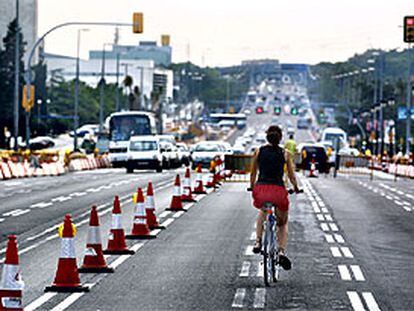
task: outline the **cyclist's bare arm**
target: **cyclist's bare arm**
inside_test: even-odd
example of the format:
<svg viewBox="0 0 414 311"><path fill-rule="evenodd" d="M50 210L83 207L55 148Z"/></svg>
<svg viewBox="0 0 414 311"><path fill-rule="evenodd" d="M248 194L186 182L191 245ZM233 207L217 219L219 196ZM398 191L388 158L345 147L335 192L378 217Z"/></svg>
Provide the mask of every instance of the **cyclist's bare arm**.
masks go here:
<svg viewBox="0 0 414 311"><path fill-rule="evenodd" d="M298 192L299 190L293 167L292 161L293 161L291 153L289 151L285 150L285 158L287 166L287 174L290 181L293 186L295 191Z"/></svg>
<svg viewBox="0 0 414 311"><path fill-rule="evenodd" d="M256 150L253 156L253 159L251 172L250 177L250 189L253 189L254 185L256 181L258 168L258 150Z"/></svg>

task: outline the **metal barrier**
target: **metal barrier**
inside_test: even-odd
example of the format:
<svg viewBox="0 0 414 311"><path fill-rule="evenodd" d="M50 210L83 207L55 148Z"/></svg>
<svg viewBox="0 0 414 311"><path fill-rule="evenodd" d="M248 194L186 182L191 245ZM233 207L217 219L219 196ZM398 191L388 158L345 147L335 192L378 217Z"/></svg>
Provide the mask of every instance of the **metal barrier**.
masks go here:
<svg viewBox="0 0 414 311"><path fill-rule="evenodd" d="M225 170L230 172L226 178L226 182L248 182L250 179L250 174L252 169L252 165L253 155L247 155L244 154L240 155L225 155Z"/></svg>
<svg viewBox="0 0 414 311"><path fill-rule="evenodd" d="M343 155L339 155L339 165L338 172L343 173L350 174L371 175L372 173L372 162L371 158L367 157L362 157Z"/></svg>

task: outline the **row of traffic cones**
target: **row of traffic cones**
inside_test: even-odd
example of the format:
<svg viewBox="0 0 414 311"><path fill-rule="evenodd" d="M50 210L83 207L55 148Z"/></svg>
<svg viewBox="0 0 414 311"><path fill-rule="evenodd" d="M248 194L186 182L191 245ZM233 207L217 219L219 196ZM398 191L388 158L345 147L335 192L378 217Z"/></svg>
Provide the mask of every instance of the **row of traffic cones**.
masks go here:
<svg viewBox="0 0 414 311"><path fill-rule="evenodd" d="M103 251L100 230L99 218L96 206L92 206L91 210L85 255L81 268L77 266L74 240L76 233L76 229L69 214L65 216L63 224L58 230L61 237L61 250L56 273L54 281L51 286L46 287L44 291L63 292L86 292L90 289L80 283L79 273L113 273L114 269L107 265L104 254L114 254L119 255L134 254L133 250L128 249L125 239L149 239L157 237L151 234L151 229L165 229L159 225L155 212L154 192L151 181L147 188L147 197L145 202L142 189L138 188L134 201L135 202L134 223L130 234L126 236L121 221L121 207L119 197L115 196L112 213L112 222L107 247ZM17 245L15 236L9 236L6 254L0 286L0 310L23 310L22 303L22 292L24 285L20 275ZM195 202L193 194L206 194L203 185L201 166L196 169L197 174L196 185L193 192L191 185L190 172L188 167L185 174L182 194L181 190L180 175L175 176L174 192L170 206L167 210L176 211L184 211L182 202Z"/></svg>

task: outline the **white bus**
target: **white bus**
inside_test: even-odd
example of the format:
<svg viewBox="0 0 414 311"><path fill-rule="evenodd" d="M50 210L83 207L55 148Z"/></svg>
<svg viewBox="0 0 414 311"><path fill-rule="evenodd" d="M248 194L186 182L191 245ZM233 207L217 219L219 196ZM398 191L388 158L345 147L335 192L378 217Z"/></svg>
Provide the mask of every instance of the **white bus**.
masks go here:
<svg viewBox="0 0 414 311"><path fill-rule="evenodd" d="M237 128L241 129L245 127L247 122L247 118L245 114L240 113L236 114L226 113L212 113L214 114L210 114L209 121L210 123L215 124L221 127L225 126L232 127L237 126Z"/></svg>
<svg viewBox="0 0 414 311"><path fill-rule="evenodd" d="M109 137L109 156L113 166L116 167L125 167L127 159L127 152L129 141L131 136L148 135L157 135L157 122L154 114L150 112L134 111L125 111L111 114L108 119Z"/></svg>

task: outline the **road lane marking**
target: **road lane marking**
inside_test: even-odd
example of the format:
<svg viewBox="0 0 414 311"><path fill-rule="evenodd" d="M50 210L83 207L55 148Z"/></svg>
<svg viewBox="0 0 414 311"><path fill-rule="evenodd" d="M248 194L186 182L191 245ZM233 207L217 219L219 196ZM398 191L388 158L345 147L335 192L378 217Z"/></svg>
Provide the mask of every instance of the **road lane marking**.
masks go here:
<svg viewBox="0 0 414 311"><path fill-rule="evenodd" d="M325 207L321 209L322 211L322 213L329 213L328 209Z"/></svg>
<svg viewBox="0 0 414 311"><path fill-rule="evenodd" d="M332 235L330 234L325 234L325 238L328 243L334 243L335 241Z"/></svg>
<svg viewBox="0 0 414 311"><path fill-rule="evenodd" d="M338 247L330 247L331 252L333 257L342 257L342 255Z"/></svg>
<svg viewBox="0 0 414 311"><path fill-rule="evenodd" d="M259 277L263 277L264 273L264 263L261 261L257 263L257 271L256 276Z"/></svg>
<svg viewBox="0 0 414 311"><path fill-rule="evenodd" d="M244 288L238 288L236 291L232 304L232 307L235 308L243 308L243 304L246 293L246 289Z"/></svg>
<svg viewBox="0 0 414 311"><path fill-rule="evenodd" d="M362 295L368 307L369 311L380 311L380 309L372 293L370 292L363 292Z"/></svg>
<svg viewBox="0 0 414 311"><path fill-rule="evenodd" d="M339 231L338 226L334 223L329 223L329 225L331 229L331 230L337 232L335 231Z"/></svg>
<svg viewBox="0 0 414 311"><path fill-rule="evenodd" d="M326 232L327 231L329 231L329 228L327 223L321 223L320 226L322 230Z"/></svg>
<svg viewBox="0 0 414 311"><path fill-rule="evenodd" d="M325 217L326 220L329 221L333 221L332 216L330 214L326 214Z"/></svg>
<svg viewBox="0 0 414 311"><path fill-rule="evenodd" d="M315 213L319 213L322 211L318 208L320 207L315 206L317 207L314 207L314 211Z"/></svg>
<svg viewBox="0 0 414 311"><path fill-rule="evenodd" d="M340 247L341 250L344 255L344 257L349 258L354 258L354 257L349 248L347 247Z"/></svg>
<svg viewBox="0 0 414 311"><path fill-rule="evenodd" d="M182 216L185 212L184 211L180 211L176 213L174 213L172 217L174 218L178 218Z"/></svg>
<svg viewBox="0 0 414 311"><path fill-rule="evenodd" d="M250 236L250 240L255 240L256 238L256 233L257 232L253 231Z"/></svg>
<svg viewBox="0 0 414 311"><path fill-rule="evenodd" d="M170 218L166 220L161 224L161 226L166 227L167 227L173 222L174 222L175 219L174 218Z"/></svg>
<svg viewBox="0 0 414 311"><path fill-rule="evenodd" d="M323 214L316 214L317 219L320 221L324 221L324 217Z"/></svg>
<svg viewBox="0 0 414 311"><path fill-rule="evenodd" d="M29 207L32 208L45 208L53 205L53 203L51 202L42 202L34 204L33 204Z"/></svg>
<svg viewBox="0 0 414 311"><path fill-rule="evenodd" d="M343 235L338 234L334 234L334 236L337 242L343 244L341 243L345 243L345 241L343 237L341 236Z"/></svg>
<svg viewBox="0 0 414 311"><path fill-rule="evenodd" d="M400 206L401 206L405 205L401 202L397 200L394 200L394 203Z"/></svg>
<svg viewBox="0 0 414 311"><path fill-rule="evenodd" d="M393 198L389 195L384 196L389 200L393 200Z"/></svg>
<svg viewBox="0 0 414 311"><path fill-rule="evenodd" d="M403 209L409 212L413 210L412 209L406 206L402 206Z"/></svg>
<svg viewBox="0 0 414 311"><path fill-rule="evenodd" d="M162 212L158 217L160 218L163 218L167 216L172 212L170 211L166 211Z"/></svg>
<svg viewBox="0 0 414 311"><path fill-rule="evenodd" d="M347 291L347 294L350 301L353 309L355 310L353 311L365 311L365 309L359 296L357 292L353 291Z"/></svg>
<svg viewBox="0 0 414 311"><path fill-rule="evenodd" d="M70 306L85 294L85 292L81 292L79 293L74 293L70 295L60 303L54 307L51 311L62 311L66 309ZM85 284L87 287L91 288L96 284Z"/></svg>
<svg viewBox="0 0 414 311"><path fill-rule="evenodd" d="M0 218L0 223L4 221L6 219L4 218Z"/></svg>
<svg viewBox="0 0 414 311"><path fill-rule="evenodd" d="M249 275L250 268L251 264L252 263L248 261L244 261L242 265L241 271L239 275L241 277L248 277Z"/></svg>
<svg viewBox="0 0 414 311"><path fill-rule="evenodd" d="M345 281L351 281L351 275L346 265L338 265L338 269L340 274L341 279Z"/></svg>
<svg viewBox="0 0 414 311"><path fill-rule="evenodd" d="M183 209L184 207L184 210L188 211L191 207L193 207L195 203L191 203L184 205Z"/></svg>
<svg viewBox="0 0 414 311"><path fill-rule="evenodd" d="M245 251L245 255L250 256L254 255L253 250L253 245L248 245L250 246L247 246Z"/></svg>
<svg viewBox="0 0 414 311"><path fill-rule="evenodd" d="M354 276L354 277L356 280L357 281L365 281L365 278L360 267L357 265L351 265L350 267Z"/></svg>
<svg viewBox="0 0 414 311"><path fill-rule="evenodd" d="M72 197L68 196L61 196L53 198L50 200L53 202L64 202L72 199Z"/></svg>
<svg viewBox="0 0 414 311"><path fill-rule="evenodd" d="M44 294L32 302L27 306L25 307L24 308L25 311L34 311L52 298L58 294L54 292L49 292Z"/></svg>
<svg viewBox="0 0 414 311"><path fill-rule="evenodd" d="M16 210L11 211L3 214L3 216L7 217L9 216L14 217L22 215L27 213L30 212L30 209L23 209L25 210L20 209L16 209Z"/></svg>
<svg viewBox="0 0 414 311"><path fill-rule="evenodd" d="M69 194L69 196L74 197L80 197L88 194L86 193L88 192L75 192L71 194Z"/></svg>
<svg viewBox="0 0 414 311"><path fill-rule="evenodd" d="M256 288L254 296L253 308L258 308L262 309L265 307L265 303L266 289L264 288Z"/></svg>

